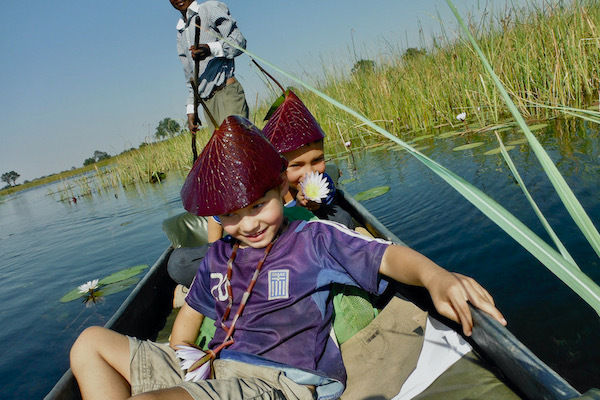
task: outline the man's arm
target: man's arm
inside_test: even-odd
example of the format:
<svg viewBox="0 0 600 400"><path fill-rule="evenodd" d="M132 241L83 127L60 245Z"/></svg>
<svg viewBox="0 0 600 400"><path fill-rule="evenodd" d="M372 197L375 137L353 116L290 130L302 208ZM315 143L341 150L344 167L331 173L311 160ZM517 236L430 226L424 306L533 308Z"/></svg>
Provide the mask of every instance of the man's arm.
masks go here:
<svg viewBox="0 0 600 400"><path fill-rule="evenodd" d="M233 43L239 47L246 49L246 40L239 29L236 21L232 17L226 5L222 3L217 3L217 6L204 8L207 14L201 17L201 21L215 21L215 25L206 29L215 29L221 37L214 36L214 41L207 43L213 57L223 57L231 59L241 54L242 52L228 43L227 42ZM223 37L226 41L222 39Z"/></svg>
<svg viewBox="0 0 600 400"><path fill-rule="evenodd" d="M500 311L495 307L492 296L472 278L459 274L447 271L423 255L407 247L394 245L390 245L385 252L379 269L380 273L405 284L420 286L427 288L439 313L463 325L463 331L468 337L471 333L473 324L467 301L491 315L505 326L506 322Z"/></svg>
<svg viewBox="0 0 600 400"><path fill-rule="evenodd" d="M186 303L183 304L176 318L170 338L170 346L175 349L175 346L182 344L192 344L196 341L204 316L195 310Z"/></svg>

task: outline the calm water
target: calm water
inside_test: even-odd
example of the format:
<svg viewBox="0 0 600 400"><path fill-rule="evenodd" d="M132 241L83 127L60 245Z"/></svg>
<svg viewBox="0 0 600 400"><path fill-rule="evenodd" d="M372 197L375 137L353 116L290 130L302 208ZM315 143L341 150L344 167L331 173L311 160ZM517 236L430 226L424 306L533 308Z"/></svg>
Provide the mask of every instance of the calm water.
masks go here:
<svg viewBox="0 0 600 400"><path fill-rule="evenodd" d="M57 185L38 188L0 200L0 315L3 322L0 331L0 399L42 398L68 367L68 350L76 337L86 326L105 323L127 295L127 291L108 296L104 302L88 309L78 302L59 303L57 299L80 283L138 264L152 264L169 243L161 229L162 220L183 211L178 196L183 177L171 175L160 185L148 185L133 190L112 192L80 199L76 204L60 202L57 196L48 196L48 190L57 191ZM600 386L600 323L597 314L531 256L439 178L407 154L388 147L356 152L353 160L335 160L343 173L341 180L356 178L344 188L350 195L378 185L388 185L392 189L386 195L364 202L365 206L405 242L449 269L474 276L490 291L509 322L509 329L538 355L580 390ZM467 143L465 138L427 139L418 143L429 147L423 151L483 190L506 207L541 236L546 238L539 223L499 156L484 156L483 152L495 147L490 135L469 139L487 142L482 147L455 153L451 148ZM582 125L568 128L570 135L547 133L541 140L598 228L600 224L600 139L597 131ZM600 282L600 262L559 203L528 147L522 144L510 152L533 196L581 268L596 282ZM521 137L508 135L506 141Z"/></svg>

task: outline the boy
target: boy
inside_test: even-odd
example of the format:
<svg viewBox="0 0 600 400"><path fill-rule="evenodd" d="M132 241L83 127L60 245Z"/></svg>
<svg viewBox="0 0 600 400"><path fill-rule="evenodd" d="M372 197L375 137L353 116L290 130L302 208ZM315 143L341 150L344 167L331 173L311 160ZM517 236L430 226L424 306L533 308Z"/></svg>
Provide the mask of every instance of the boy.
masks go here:
<svg viewBox="0 0 600 400"><path fill-rule="evenodd" d="M189 130L195 132L198 128L194 119L194 93L190 81L193 77L195 61L199 61L198 93L219 125L227 115L240 115L248 118L248 109L243 88L234 76L235 68L234 58L242 53L219 38L223 37L243 48L246 48L246 40L238 28L236 22L231 16L228 8L224 3L216 1L199 2L190 0L170 0L171 5L182 14L177 24L177 51L183 67L189 94L186 109ZM195 46L195 27L197 23L201 26L198 47ZM218 127L212 125L211 119L206 115L206 119L211 132Z"/></svg>
<svg viewBox="0 0 600 400"><path fill-rule="evenodd" d="M286 171L290 189L288 200L296 199L299 205L309 208L318 218L339 222L351 229L356 227L350 215L337 204L337 193L333 181L325 172L326 167L323 142L325 135L319 124L299 98L289 89L286 93L284 102L278 107L263 129L264 134L274 146L288 160L288 166ZM320 203L308 200L301 188L301 184L306 175L315 172L323 174L328 183L329 195Z"/></svg>
<svg viewBox="0 0 600 400"><path fill-rule="evenodd" d="M331 283L336 282L359 286L373 293L380 293L386 285L379 273L405 283L426 286L439 312L462 324L465 334L471 334L472 322L467 300L489 313L502 323L506 323L487 292L471 278L448 272L415 251L379 240L365 238L335 223L318 221L288 221L284 218L282 197L288 189L284 173L287 164L256 127L242 117L228 117L214 134L190 172L181 192L183 203L187 211L200 215L219 215L224 228L231 238L216 241L202 262L184 305L177 316L170 342L173 347L194 341L205 314L216 320L217 331L209 346L214 379L186 382L173 350L167 346L130 338L100 327L87 328L77 340L71 351L71 365L84 399L103 398L127 398L133 393L136 399L178 399L231 398L291 399L338 398L344 388L345 372L339 350L330 336L332 309L328 291Z"/></svg>

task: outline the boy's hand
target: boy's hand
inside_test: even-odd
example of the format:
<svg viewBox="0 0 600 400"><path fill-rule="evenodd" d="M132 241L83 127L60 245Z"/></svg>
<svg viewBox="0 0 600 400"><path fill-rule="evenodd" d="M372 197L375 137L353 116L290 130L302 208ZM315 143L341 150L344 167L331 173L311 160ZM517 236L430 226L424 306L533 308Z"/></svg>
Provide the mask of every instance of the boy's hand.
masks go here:
<svg viewBox="0 0 600 400"><path fill-rule="evenodd" d="M306 199L302 190L298 191L298 192L296 196L296 200L299 205L306 208L311 211L315 211L319 209L320 205L319 203Z"/></svg>
<svg viewBox="0 0 600 400"><path fill-rule="evenodd" d="M471 313L468 306L467 301L471 302L474 306L488 313L503 325L507 324L499 310L495 307L493 298L483 287L472 278L456 273L449 273L445 270L439 272L426 286L430 293L435 306L440 314L462 324L464 335L471 336L473 324Z"/></svg>

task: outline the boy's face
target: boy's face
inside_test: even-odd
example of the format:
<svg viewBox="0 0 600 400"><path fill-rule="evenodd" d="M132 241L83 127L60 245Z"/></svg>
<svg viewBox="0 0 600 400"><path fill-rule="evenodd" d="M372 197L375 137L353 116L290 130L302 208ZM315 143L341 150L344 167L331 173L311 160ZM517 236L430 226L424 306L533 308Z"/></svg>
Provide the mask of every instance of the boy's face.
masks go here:
<svg viewBox="0 0 600 400"><path fill-rule="evenodd" d="M190 5L193 1L194 0L170 0L171 5L176 9L182 12L185 12Z"/></svg>
<svg viewBox="0 0 600 400"><path fill-rule="evenodd" d="M283 208L282 197L288 189L287 184L282 184L281 186L270 190L261 198L246 207L219 216L224 230L230 235L237 239L241 242L242 247L263 248L267 246L274 238L283 222Z"/></svg>
<svg viewBox="0 0 600 400"><path fill-rule="evenodd" d="M283 154L288 161L288 166L286 172L290 187L297 191L299 187L300 182L306 174L315 171L323 174L325 170L325 160L323 146L323 141L319 139L319 141L311 143L298 149Z"/></svg>

